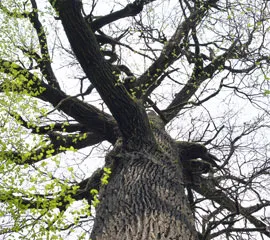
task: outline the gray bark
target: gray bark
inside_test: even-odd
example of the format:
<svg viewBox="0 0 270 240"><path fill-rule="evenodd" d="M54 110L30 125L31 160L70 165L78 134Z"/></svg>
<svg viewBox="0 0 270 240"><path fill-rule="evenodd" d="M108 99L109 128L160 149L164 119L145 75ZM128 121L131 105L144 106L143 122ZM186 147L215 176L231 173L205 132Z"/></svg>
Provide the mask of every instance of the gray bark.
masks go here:
<svg viewBox="0 0 270 240"><path fill-rule="evenodd" d="M188 203L184 190L185 185L182 166L177 145L164 130L154 127L158 121L150 121L158 146L146 146L139 151L128 151L119 143L107 157L107 164L112 170L112 174L109 180L109 184L103 187L100 191L100 199L101 201L96 210L96 217L91 238L94 240L120 239L131 240L170 239L185 240L198 239L195 229L193 216Z"/></svg>

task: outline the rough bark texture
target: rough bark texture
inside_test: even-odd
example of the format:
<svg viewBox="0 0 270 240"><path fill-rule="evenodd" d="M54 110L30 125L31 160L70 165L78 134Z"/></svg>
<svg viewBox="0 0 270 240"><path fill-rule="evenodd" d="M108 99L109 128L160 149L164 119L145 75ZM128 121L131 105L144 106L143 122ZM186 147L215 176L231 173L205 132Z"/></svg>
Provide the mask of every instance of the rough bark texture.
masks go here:
<svg viewBox="0 0 270 240"><path fill-rule="evenodd" d="M185 195L182 168L181 164L179 164L179 157L175 143L164 130L160 130L154 127L153 131L158 143L158 148L149 146L145 146L141 151L127 151L119 144L107 157L107 165L112 167L112 174L108 185L104 186L100 193L100 198L101 202L97 208L97 214L91 238L95 240L123 239L127 240L172 239L178 240L197 239L197 236L194 225L194 220Z"/></svg>
<svg viewBox="0 0 270 240"><path fill-rule="evenodd" d="M128 240L173 239L178 240L197 239L193 216L184 192L184 175L179 146L164 130L164 123L157 116L149 114L150 120L149 122L141 99L134 99L127 91L118 76L114 73L115 69L104 57L101 52L93 30L82 16L81 12L82 4L80 0L62 0L58 1L51 1L58 13L74 53L86 75L98 92L108 107L117 123L121 134L122 141L118 140L113 150L107 157L107 166L113 170L107 185L100 188L99 196L101 201L96 210L96 217L91 236L92 240L103 240L124 239ZM178 31L188 27L186 22ZM165 57L171 56L166 52ZM195 21L192 17L191 24Z"/></svg>

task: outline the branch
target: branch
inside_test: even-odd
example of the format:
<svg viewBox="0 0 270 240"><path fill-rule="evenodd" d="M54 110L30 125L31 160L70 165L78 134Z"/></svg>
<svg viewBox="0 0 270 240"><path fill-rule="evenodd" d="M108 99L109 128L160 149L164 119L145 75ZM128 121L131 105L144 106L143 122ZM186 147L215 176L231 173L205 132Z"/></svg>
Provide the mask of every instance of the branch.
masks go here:
<svg viewBox="0 0 270 240"><path fill-rule="evenodd" d="M44 29L39 19L37 5L35 0L31 0L31 3L33 8L32 12L28 15L29 19L36 31L38 37L42 58L37 62L40 64L40 68L43 75L47 80L50 85L58 89L60 89L60 87L51 65L50 60L50 55L49 55L47 39Z"/></svg>
<svg viewBox="0 0 270 240"><path fill-rule="evenodd" d="M16 11L12 12L8 10L8 8L3 5L1 0L0 2L0 8L3 12L4 13L8 15L9 17L20 18L27 18L29 13L27 12L26 11L21 13L21 12Z"/></svg>
<svg viewBox="0 0 270 240"><path fill-rule="evenodd" d="M265 232L265 228L264 227L260 228L248 228L245 227L241 228L227 228L219 231L215 233L209 235L209 239L213 239L221 235L222 234L238 232L241 233L247 232L245 233L254 232L259 232L263 233Z"/></svg>
<svg viewBox="0 0 270 240"><path fill-rule="evenodd" d="M203 18L208 11L210 2L217 2L216 1L206 1L202 7L193 11L183 22L179 24L175 32L169 41L164 46L160 55L144 73L136 80L136 85L139 89L134 91L136 91L136 95L139 99L143 94L150 86L155 84L158 78L162 75L164 71L176 61L183 52L182 45L181 43L191 30L195 28L197 25Z"/></svg>
<svg viewBox="0 0 270 240"><path fill-rule="evenodd" d="M83 148L97 144L105 140L104 137L93 133L74 134L64 135L52 131L47 134L50 140L50 143L44 143L41 148L40 146L28 152L23 153L14 151L4 151L1 153L0 160L4 161L8 159L18 165L30 164L30 165L57 155L62 152L78 150Z"/></svg>
<svg viewBox="0 0 270 240"><path fill-rule="evenodd" d="M68 0L56 1L50 0L51 3L59 14L61 20L65 31L74 52L78 60L86 75L90 80L108 107L117 122L123 137L123 144L132 148L137 147L139 148L146 145L151 145L155 143L154 137L150 128L149 122L143 106L139 103L134 101L128 93L118 77L113 73L114 69L112 65L106 61L100 51L100 48L94 34L91 30L81 14L82 2L79 0L70 1ZM143 145L138 145L139 142Z"/></svg>
<svg viewBox="0 0 270 240"><path fill-rule="evenodd" d="M90 193L90 190L93 189L99 190L103 173L103 169L97 169L92 175L92 176L84 180L77 184L65 188L65 192L61 192L54 194L57 197L48 196L41 194L31 194L31 198L26 196L16 196L11 193L0 193L0 202L10 202L16 205L17 208L29 209L33 208L34 209L40 209L45 210L44 207L46 205L48 210L53 208L57 208L61 211L65 211L70 204L70 199L74 199L78 201L79 200L86 199L90 206L92 199L93 201L93 197ZM65 197L70 195L70 198ZM46 204L43 203L46 202Z"/></svg>
<svg viewBox="0 0 270 240"><path fill-rule="evenodd" d="M76 98L68 96L63 92L47 84L42 81L36 76L26 69L13 62L1 59L0 60L0 72L7 74L11 76L16 80L18 78L21 84L17 85L7 81L0 84L0 92L11 91L20 92L24 93L26 89L29 94L42 100L50 103L73 118L81 124L83 124L88 131L95 133L99 135L103 135L105 139L112 143L116 142L116 131L117 126L113 118L108 114L99 110L99 109Z"/></svg>
<svg viewBox="0 0 270 240"><path fill-rule="evenodd" d="M230 66L224 66L224 70L225 69L233 73L249 73L253 70L257 68L256 67L264 61L268 64L269 64L270 56L261 56L257 59L253 61L255 62L250 66L246 66L248 67L241 69L237 69L233 68ZM245 61L247 61L247 59L242 60Z"/></svg>
<svg viewBox="0 0 270 240"><path fill-rule="evenodd" d="M171 103L163 112L167 120L169 121L174 118L183 107L188 101L195 93L198 89L201 84L207 79L211 79L216 71L221 71L225 65L225 61L236 56L234 52L237 48L236 44L238 43L238 39L236 39L227 50L225 53L213 59L211 63L204 67L202 65L202 58L201 61L201 66L195 66L191 77L182 89L176 94L174 99Z"/></svg>
<svg viewBox="0 0 270 240"><path fill-rule="evenodd" d="M217 203L222 207L233 213L237 213L240 214L246 218L251 223L257 228L262 230L262 233L269 237L270 237L270 232L266 231L267 226L261 221L256 218L257 217L252 216L252 212L260 210L263 207L265 207L265 203L260 206L257 205L257 206L245 208L243 207L238 203L237 203L229 198L227 194L226 194L222 191L216 189L214 184L211 179L206 179L201 177L201 182L200 186L196 185L192 186L192 187L195 191L208 199L209 199ZM269 202L268 205L266 206L269 206Z"/></svg>
<svg viewBox="0 0 270 240"><path fill-rule="evenodd" d="M52 131L57 131L70 133L75 132L85 132L87 131L86 127L82 124L79 123L75 124L58 123L54 123L47 125L39 126L32 123L30 123L23 119L23 117L16 113L9 113L9 115L15 119L19 124L27 129L31 130L31 134L32 133L40 135L47 134Z"/></svg>
<svg viewBox="0 0 270 240"><path fill-rule="evenodd" d="M16 208L20 209L20 207L24 209L33 208L35 209L44 208L44 206L42 206L41 202L34 201L26 198L26 197L19 196L15 196L15 195L9 192L4 193L6 192L0 194L0 202L5 202L3 203L9 202L12 204L16 204Z"/></svg>
<svg viewBox="0 0 270 240"><path fill-rule="evenodd" d="M87 200L90 205L93 198L93 197L90 193L90 192L91 189L95 189L99 191L101 183L101 179L104 172L103 169L99 168L88 178L75 185L75 186L79 186L79 188L73 196L72 194L72 198L79 200L85 199Z"/></svg>
<svg viewBox="0 0 270 240"><path fill-rule="evenodd" d="M134 16L135 16L140 13L143 9L143 6L151 2L156 1L154 0L147 0L149 1L141 0L135 0L134 2L129 4L124 8L120 10L109 14L98 18L90 24L93 31L94 32L99 29L108 24L123 18Z"/></svg>

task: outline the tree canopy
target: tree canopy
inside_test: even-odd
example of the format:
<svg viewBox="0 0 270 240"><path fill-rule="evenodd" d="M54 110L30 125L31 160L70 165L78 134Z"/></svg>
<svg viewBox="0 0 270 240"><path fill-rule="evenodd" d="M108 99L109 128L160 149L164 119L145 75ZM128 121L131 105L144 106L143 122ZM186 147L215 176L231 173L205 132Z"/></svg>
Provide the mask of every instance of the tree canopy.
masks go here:
<svg viewBox="0 0 270 240"><path fill-rule="evenodd" d="M126 158L129 152L137 153L135 160L145 153L141 149L160 151L174 151L171 147L187 149L181 152L181 167L191 172L199 162L208 166L207 170L197 173L200 183L182 186L200 239L270 239L270 183L269 138L270 118L269 114L270 18L270 2L265 0L133 0L112 1L56 0L41 1L35 0L0 0L0 7L0 207L0 235L5 239L89 239L96 217L96 210L100 203L100 190L113 188L112 174L117 175L126 167L119 166L115 172L109 163L111 157L121 163L123 157L118 154L120 144L125 150ZM160 150L156 132L160 130L171 135L163 135L171 145ZM197 146L203 153L197 156L190 146ZM183 163L186 155L193 165L188 166ZM159 169L156 174L166 174Z"/></svg>

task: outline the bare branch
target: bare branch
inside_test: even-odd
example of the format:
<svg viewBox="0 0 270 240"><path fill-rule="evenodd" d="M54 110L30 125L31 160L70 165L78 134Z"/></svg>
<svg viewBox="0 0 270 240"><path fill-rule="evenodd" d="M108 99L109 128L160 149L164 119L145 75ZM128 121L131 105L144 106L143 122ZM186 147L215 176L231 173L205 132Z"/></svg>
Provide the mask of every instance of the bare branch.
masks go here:
<svg viewBox="0 0 270 240"><path fill-rule="evenodd" d="M208 199L212 200L219 204L228 210L233 213L238 213L242 215L252 223L257 229L261 229L261 232L265 235L269 237L270 237L270 233L267 230L267 226L251 214L254 213L254 209L258 209L256 211L263 207L263 205L260 205L262 206L257 208L255 207L245 208L240 205L240 204L229 198L227 194L226 195L223 191L215 189L215 186L212 181L204 178L201 178L201 183L200 187L198 186L192 186L193 189L198 193L204 196ZM269 206L269 203L266 205Z"/></svg>
<svg viewBox="0 0 270 240"><path fill-rule="evenodd" d="M143 10L143 6L151 2L156 1L154 0L150 0L146 1L142 0L135 0L134 2L129 4L124 8L120 10L98 18L91 23L91 27L94 32L99 29L108 24L123 18L128 17L135 16Z"/></svg>

